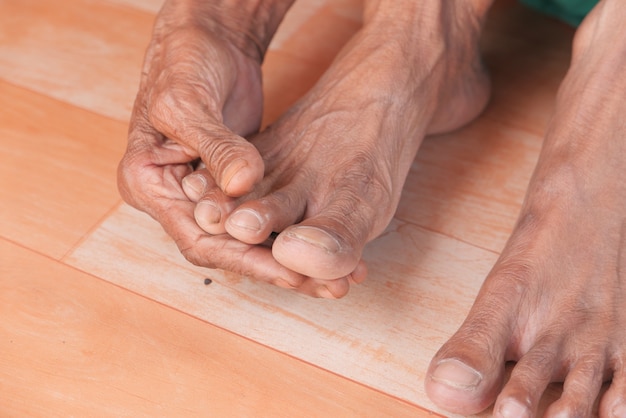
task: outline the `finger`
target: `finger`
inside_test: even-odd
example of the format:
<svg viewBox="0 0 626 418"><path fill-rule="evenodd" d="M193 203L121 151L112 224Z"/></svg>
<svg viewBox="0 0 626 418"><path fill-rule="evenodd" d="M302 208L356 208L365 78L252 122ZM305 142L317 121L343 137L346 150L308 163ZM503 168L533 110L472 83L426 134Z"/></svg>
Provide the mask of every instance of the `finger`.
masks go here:
<svg viewBox="0 0 626 418"><path fill-rule="evenodd" d="M262 178L264 171L263 160L254 146L244 138L234 133L221 123L221 110L208 104L186 85L181 86L174 83L154 96L148 104L148 117L150 122L160 133L186 148L186 152L191 156L200 157L205 164L208 171L222 191L231 196L240 196L250 191Z"/></svg>
<svg viewBox="0 0 626 418"><path fill-rule="evenodd" d="M236 207L237 203L236 199L226 195L220 190L206 169L202 168L197 170L185 177L182 181L182 186L185 193L190 200L197 203L194 212L195 220L201 228L208 233L214 235L226 233L225 222L228 216Z"/></svg>
<svg viewBox="0 0 626 418"><path fill-rule="evenodd" d="M187 163L163 165L159 163L168 160L185 160L175 148L163 147L162 138L154 131L143 129L132 129L129 138L129 147L120 165L119 187L126 201L155 218L175 241L181 251L189 261L201 266L212 268L219 268L252 277L259 280L295 288L304 281L304 277L280 265L273 259L270 249L259 246L255 247L237 241L227 236L212 237L204 232L197 224L194 217L195 203L189 200L183 191L181 184L183 178L191 173L192 167Z"/></svg>
<svg viewBox="0 0 626 418"><path fill-rule="evenodd" d="M118 188L123 199L134 207L152 214L150 210L156 206L152 200L153 196L170 196L174 198L182 198L175 191L181 187L176 187L184 177L192 172L192 167L187 163L191 160L187 155L173 148L164 147L161 135L155 131L131 129L127 149L118 167Z"/></svg>
<svg viewBox="0 0 626 418"><path fill-rule="evenodd" d="M191 201L180 201L169 202L166 210L159 211L159 221L163 226L166 232L174 239L182 254L192 263L201 266L211 268L219 268L269 283L296 288L301 285L305 277L282 266L274 260L269 249L261 246L252 246L238 241L227 235L212 236L207 234L197 225L193 215L195 204Z"/></svg>

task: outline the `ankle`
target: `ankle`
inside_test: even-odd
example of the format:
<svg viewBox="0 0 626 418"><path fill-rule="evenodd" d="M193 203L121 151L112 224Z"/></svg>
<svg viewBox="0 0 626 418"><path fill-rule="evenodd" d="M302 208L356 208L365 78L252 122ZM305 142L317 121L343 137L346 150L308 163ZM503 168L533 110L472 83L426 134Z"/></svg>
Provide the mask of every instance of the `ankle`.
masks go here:
<svg viewBox="0 0 626 418"><path fill-rule="evenodd" d="M469 32L480 34L485 19L493 0L452 0L448 1L432 0L419 1L411 0L366 0L364 12L364 24L377 23L385 23L388 29L392 31L404 30L408 33L421 34L427 34L439 33L445 35L454 35L458 32L464 36Z"/></svg>
<svg viewBox="0 0 626 418"><path fill-rule="evenodd" d="M364 14L364 31L370 31L380 38L379 44L393 44L404 55L404 60L430 72L434 72L432 67L443 63L452 68L464 71L467 65L481 67L479 49L479 42L487 12L492 0L435 1L393 0L368 0L366 4Z"/></svg>
<svg viewBox="0 0 626 418"><path fill-rule="evenodd" d="M155 31L163 30L167 33L184 28L194 28L209 32L229 42L249 57L261 63L267 50L268 46L284 16L295 0L215 0L211 1L199 0L167 0L158 16Z"/></svg>

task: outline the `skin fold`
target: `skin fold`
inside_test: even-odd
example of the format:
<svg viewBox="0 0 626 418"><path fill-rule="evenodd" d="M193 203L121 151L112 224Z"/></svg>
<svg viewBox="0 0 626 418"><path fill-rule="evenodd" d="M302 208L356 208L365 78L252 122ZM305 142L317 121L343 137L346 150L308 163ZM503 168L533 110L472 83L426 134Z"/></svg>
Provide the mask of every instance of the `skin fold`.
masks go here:
<svg viewBox="0 0 626 418"><path fill-rule="evenodd" d="M128 149L119 167L119 187L124 200L158 220L191 263L228 270L314 296L336 298L345 295L351 286L364 280L368 271L360 258L365 245L383 231L395 211L410 166L425 135L455 130L477 117L488 101L490 85L477 45L491 1L366 0L363 28L348 42L316 85L266 131L258 132L262 113L261 61L273 34L292 1L234 1L168 0L157 19L130 125ZM427 393L438 406L458 414L474 414L493 404L495 417L534 417L547 384L564 381L563 396L545 411L548 417L589 417L603 382L612 381L598 404L601 417L626 417L626 310L623 306L626 295L626 104L626 8L617 0L602 0L586 18L574 38L572 64L560 88L551 122L515 229L482 288L465 322L433 358L425 384ZM517 362L508 381L503 384L507 361Z"/></svg>

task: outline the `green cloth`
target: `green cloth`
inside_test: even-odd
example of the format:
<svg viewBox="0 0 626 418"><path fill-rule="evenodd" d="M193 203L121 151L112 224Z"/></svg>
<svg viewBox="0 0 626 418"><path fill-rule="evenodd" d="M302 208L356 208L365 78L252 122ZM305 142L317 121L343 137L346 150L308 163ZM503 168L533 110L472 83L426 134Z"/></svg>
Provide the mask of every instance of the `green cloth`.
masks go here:
<svg viewBox="0 0 626 418"><path fill-rule="evenodd" d="M553 16L570 24L576 26L580 24L588 12L597 4L598 0L521 0L522 2L531 7L546 14Z"/></svg>

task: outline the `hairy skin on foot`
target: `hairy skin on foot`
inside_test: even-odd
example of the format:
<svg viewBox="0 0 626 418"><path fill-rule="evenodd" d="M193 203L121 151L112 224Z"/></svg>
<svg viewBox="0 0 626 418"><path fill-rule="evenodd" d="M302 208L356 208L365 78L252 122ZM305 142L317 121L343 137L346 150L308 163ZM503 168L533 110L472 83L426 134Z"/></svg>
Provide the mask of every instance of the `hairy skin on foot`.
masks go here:
<svg viewBox="0 0 626 418"><path fill-rule="evenodd" d="M626 182L622 179L626 170L626 75L622 70L626 64L626 31L623 24L626 14L622 4L607 0L598 5L579 29L575 40L572 64L559 92L556 111L546 135L545 142L518 223L501 256L486 280L466 320L459 330L441 349L431 363L425 389L433 401L446 410L462 414L477 413L494 403L494 417L537 417L539 401L549 382L564 382L563 393L545 412L546 417L590 417L603 383L612 379L608 390L599 401L600 417L626 417L626 203ZM503 385L505 361L517 361L508 382Z"/></svg>
<svg viewBox="0 0 626 418"><path fill-rule="evenodd" d="M488 100L489 83L481 64L477 49L481 20L475 16L475 10L466 3L443 5L439 2L375 1L368 4L364 28L350 41L314 88L270 128L252 139L265 161L265 177L251 194L240 200L229 198L214 187L202 195L191 192L190 197L198 201L197 220L206 230L216 234L225 232L245 243L257 244L265 241L273 231L281 232L273 243L272 253L278 262L291 270L316 279L331 280L364 270L359 263L364 245L382 232L395 212L405 178L425 134L455 129L476 117ZM208 225L206 207L218 208L220 221ZM201 170L186 179L207 184L206 173ZM365 277L360 273L352 276L358 281Z"/></svg>

